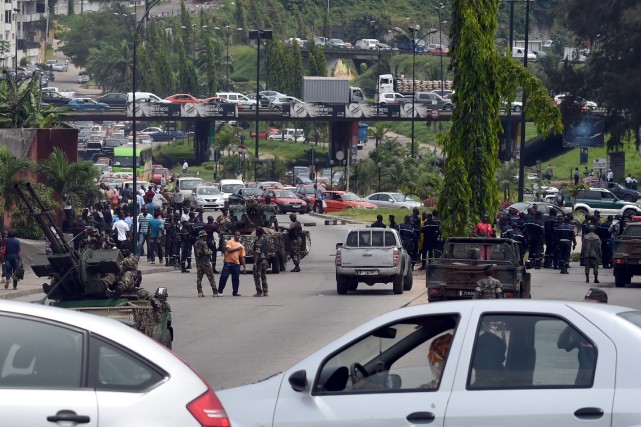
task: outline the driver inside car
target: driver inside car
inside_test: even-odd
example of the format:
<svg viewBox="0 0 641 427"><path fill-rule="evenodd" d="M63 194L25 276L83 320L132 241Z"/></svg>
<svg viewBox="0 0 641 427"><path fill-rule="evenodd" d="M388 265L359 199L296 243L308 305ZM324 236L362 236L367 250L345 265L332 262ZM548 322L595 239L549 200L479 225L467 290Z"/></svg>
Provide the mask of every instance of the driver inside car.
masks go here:
<svg viewBox="0 0 641 427"><path fill-rule="evenodd" d="M378 361L375 366L373 374L367 376L365 371L361 364L353 364L351 376L353 390L380 390L386 388L388 371L384 362L382 361Z"/></svg>

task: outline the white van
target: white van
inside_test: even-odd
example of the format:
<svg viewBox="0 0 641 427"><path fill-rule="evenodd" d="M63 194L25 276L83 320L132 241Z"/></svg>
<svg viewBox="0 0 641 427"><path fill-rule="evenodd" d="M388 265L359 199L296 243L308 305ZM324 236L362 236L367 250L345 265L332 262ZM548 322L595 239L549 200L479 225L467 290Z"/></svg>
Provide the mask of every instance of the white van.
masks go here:
<svg viewBox="0 0 641 427"><path fill-rule="evenodd" d="M170 101L161 98L154 94L150 92L136 92L135 98L137 102L160 103L170 103ZM134 98L133 92L128 92L126 98L126 102L129 103L133 102Z"/></svg>
<svg viewBox="0 0 641 427"><path fill-rule="evenodd" d="M355 49L372 50L377 50L380 43L377 39L362 39L357 41L355 45Z"/></svg>
<svg viewBox="0 0 641 427"><path fill-rule="evenodd" d="M285 128L278 132L269 135L268 138L270 140L280 140L296 142L304 142L305 138L304 129Z"/></svg>
<svg viewBox="0 0 641 427"><path fill-rule="evenodd" d="M223 198L223 199L226 204L230 195L236 193L237 189L245 188L245 184L242 180L234 179L221 179L218 186Z"/></svg>
<svg viewBox="0 0 641 427"><path fill-rule="evenodd" d="M517 47L513 47L512 50L512 57L515 58L519 59L523 59L525 51L525 48ZM532 51L528 51L527 56L528 61L536 61L537 57Z"/></svg>

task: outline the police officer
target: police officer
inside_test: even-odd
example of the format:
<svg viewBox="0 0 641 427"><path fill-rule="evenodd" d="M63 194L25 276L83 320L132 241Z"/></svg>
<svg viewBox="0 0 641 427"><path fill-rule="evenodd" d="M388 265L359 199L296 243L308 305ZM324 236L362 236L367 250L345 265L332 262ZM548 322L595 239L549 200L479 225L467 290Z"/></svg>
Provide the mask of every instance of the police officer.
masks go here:
<svg viewBox="0 0 641 427"><path fill-rule="evenodd" d="M614 217L612 215L608 215L605 222L601 223L596 229L596 233L601 240L601 244L602 262L603 268L608 269L612 268L612 253L610 249L610 240L611 234L610 229L612 225Z"/></svg>
<svg viewBox="0 0 641 427"><path fill-rule="evenodd" d="M180 214L175 214L168 218L165 224L165 254L166 266L172 266L176 268L179 267L179 227L178 222L180 218Z"/></svg>
<svg viewBox="0 0 641 427"><path fill-rule="evenodd" d="M287 231L289 236L291 247L291 254L290 254L292 261L294 264L294 269L290 270L293 272L300 272L299 264L300 262L300 256L299 254L302 241L302 225L297 220L297 216L293 213L289 215L290 221L290 226Z"/></svg>
<svg viewBox="0 0 641 427"><path fill-rule="evenodd" d="M180 237L180 250L181 248L180 261L181 273L189 273L191 268L192 252L193 240L193 229L191 225L187 220L183 220L179 235Z"/></svg>
<svg viewBox="0 0 641 427"><path fill-rule="evenodd" d="M194 246L194 253L196 260L197 273L196 280L197 289L198 293L198 297L203 297L205 296L202 290L202 281L203 275L206 275L213 291L213 296L216 297L221 296L218 292L211 265L211 251L209 248L207 243L208 235L205 230L200 230L198 233L198 239Z"/></svg>
<svg viewBox="0 0 641 427"><path fill-rule="evenodd" d="M475 289L475 294L473 299L498 299L503 297L501 284L499 280L492 277L493 271L493 265L486 265L483 270L484 275L485 277L477 282L477 285Z"/></svg>
<svg viewBox="0 0 641 427"><path fill-rule="evenodd" d="M561 274L569 274L568 269L571 250L576 247L576 241L574 229L570 223L570 218L566 217L563 221L563 223L558 226L557 230L559 238L560 264Z"/></svg>
<svg viewBox="0 0 641 427"><path fill-rule="evenodd" d="M519 243L520 249L520 261L522 265L523 259L528 247L528 242L526 237L522 231L518 221L514 220L511 224L512 229L511 238Z"/></svg>
<svg viewBox="0 0 641 427"><path fill-rule="evenodd" d="M253 276L256 289L256 294L252 295L255 297L268 297L268 285L266 273L268 266L267 255L268 245L264 230L261 226L256 229L257 239L254 244L253 261Z"/></svg>
<svg viewBox="0 0 641 427"><path fill-rule="evenodd" d="M376 221L369 226L372 228L386 228L385 224L383 222L383 217L380 213L379 215L378 213Z"/></svg>
<svg viewBox="0 0 641 427"><path fill-rule="evenodd" d="M542 212L534 211L531 218L526 223L527 236L529 244L529 256L532 260L535 269L541 269L541 256L543 244L544 229L544 225L542 221Z"/></svg>
<svg viewBox="0 0 641 427"><path fill-rule="evenodd" d="M586 283L589 283L590 268L592 268L594 272L594 283L600 283L598 279L598 265L601 261L602 257L601 248L601 241L596 233L596 226L592 223L589 227L589 231L587 235L583 237L581 255L584 261L586 279Z"/></svg>
<svg viewBox="0 0 641 427"><path fill-rule="evenodd" d="M433 220L433 214L427 214L427 218L421 228L421 233L423 237L423 245L421 249L422 266L418 269L423 270L426 268L426 264L429 260L434 258L434 250L437 249L438 243L438 237L440 236L439 223Z"/></svg>
<svg viewBox="0 0 641 427"><path fill-rule="evenodd" d="M412 261L411 265L413 269L418 257L417 254L417 249L415 243L415 229L410 215L406 215L404 218L404 222L399 226L400 230L400 235L402 242L403 246L406 250L410 256Z"/></svg>
<svg viewBox="0 0 641 427"><path fill-rule="evenodd" d="M544 228L545 250L544 260L543 265L544 268L552 268L553 264L554 254L556 251L556 240L555 231L553 226L556 221L556 217L557 213L555 209L549 209L549 217L544 222Z"/></svg>
<svg viewBox="0 0 641 427"><path fill-rule="evenodd" d="M398 231L400 234L400 227L398 223L396 223L394 215L389 215L389 228Z"/></svg>

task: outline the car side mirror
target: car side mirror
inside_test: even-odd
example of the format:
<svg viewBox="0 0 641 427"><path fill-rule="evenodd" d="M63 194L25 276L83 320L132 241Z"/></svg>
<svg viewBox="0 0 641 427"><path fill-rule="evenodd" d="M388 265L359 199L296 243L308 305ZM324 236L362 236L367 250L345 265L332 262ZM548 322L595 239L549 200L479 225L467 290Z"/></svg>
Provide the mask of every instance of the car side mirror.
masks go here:
<svg viewBox="0 0 641 427"><path fill-rule="evenodd" d="M288 380L293 389L294 390L300 392L305 390L307 386L306 374L306 370L300 370L295 372L290 375Z"/></svg>
<svg viewBox="0 0 641 427"><path fill-rule="evenodd" d="M336 249L338 249L343 246L343 245L342 241L341 243L336 243Z"/></svg>

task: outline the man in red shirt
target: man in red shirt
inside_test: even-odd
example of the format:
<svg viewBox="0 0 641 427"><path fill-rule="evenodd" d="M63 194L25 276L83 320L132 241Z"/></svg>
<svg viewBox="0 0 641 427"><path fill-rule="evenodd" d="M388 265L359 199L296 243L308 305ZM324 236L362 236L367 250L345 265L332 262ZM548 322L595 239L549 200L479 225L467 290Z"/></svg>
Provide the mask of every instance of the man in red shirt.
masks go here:
<svg viewBox="0 0 641 427"><path fill-rule="evenodd" d="M489 216L486 214L484 214L480 223L477 224L474 229L473 234L476 237L496 237L492 226L489 222Z"/></svg>

